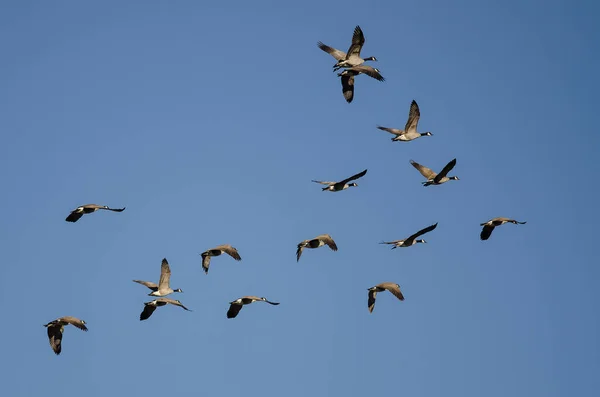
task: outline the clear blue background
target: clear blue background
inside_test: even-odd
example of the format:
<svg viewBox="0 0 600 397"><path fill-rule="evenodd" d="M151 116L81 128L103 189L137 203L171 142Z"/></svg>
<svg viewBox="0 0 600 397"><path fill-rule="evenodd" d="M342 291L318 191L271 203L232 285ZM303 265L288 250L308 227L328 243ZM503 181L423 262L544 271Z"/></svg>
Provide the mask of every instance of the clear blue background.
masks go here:
<svg viewBox="0 0 600 397"><path fill-rule="evenodd" d="M595 396L600 386L597 226L598 112L598 5L591 1L420 1L357 2L168 1L5 1L0 4L0 146L2 275L0 282L3 351L0 360L3 396L80 395L363 396L371 393L410 396ZM367 36L362 55L375 55L385 83L359 75L353 104L344 102L339 79L331 70L334 59L316 47L317 40L346 51L357 23ZM170 306L158 309L148 321L138 321L148 290L131 279L157 281L163 256L172 264L172 286L185 292L174 295L194 312ZM394 143L376 124L403 128L413 98L421 107L420 129L436 135L408 143ZM66 314L87 320L89 333L66 327L61 356L52 354L43 324ZM437 170L456 157L459 180L423 189L421 176L409 164L410 158ZM337 194L323 193L310 179L338 180L368 168L358 187ZM202 272L199 253L223 242L239 248L241 263L224 256L213 260L208 276ZM379 295L374 313L367 311L367 288L384 281L399 282L407 299L401 303L388 293ZM74 207L88 202L128 208L123 213L94 213L71 225L63 220ZM403 238L437 221L440 226L425 237L429 243L393 251L377 242ZM296 264L296 243L323 233L332 234L340 250L308 250ZM225 317L229 301L244 295L262 295L282 305L252 304L231 321ZM502 225L486 243L479 240L480 223L500 215L527 221L526 226Z"/></svg>

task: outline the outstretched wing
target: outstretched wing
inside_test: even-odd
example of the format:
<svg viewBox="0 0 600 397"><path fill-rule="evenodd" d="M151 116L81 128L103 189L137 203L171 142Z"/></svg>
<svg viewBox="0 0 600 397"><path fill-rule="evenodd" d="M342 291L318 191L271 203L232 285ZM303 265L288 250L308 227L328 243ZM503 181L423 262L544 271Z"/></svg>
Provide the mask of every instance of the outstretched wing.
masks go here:
<svg viewBox="0 0 600 397"><path fill-rule="evenodd" d="M203 253L201 254L202 258L202 267L205 272L205 274L207 274L209 269L211 258L207 253Z"/></svg>
<svg viewBox="0 0 600 397"><path fill-rule="evenodd" d="M435 172L428 168L412 160L410 160L410 162L425 178L429 180L435 178L437 174Z"/></svg>
<svg viewBox="0 0 600 397"><path fill-rule="evenodd" d="M231 246L232 245L224 244L226 245L221 245L215 248L215 249L219 249L223 251L229 255L236 260L240 262L241 258L236 248Z"/></svg>
<svg viewBox="0 0 600 397"><path fill-rule="evenodd" d="M349 103L351 103L353 99L354 93L354 75L350 74L342 74L341 77L342 90L345 100Z"/></svg>
<svg viewBox="0 0 600 397"><path fill-rule="evenodd" d="M375 290L369 290L368 299L368 304L369 312L373 313L372 312L374 308L376 299L377 291Z"/></svg>
<svg viewBox="0 0 600 397"><path fill-rule="evenodd" d="M79 209L75 209L69 214L65 220L68 222L75 222L79 220L83 215L83 211L79 211Z"/></svg>
<svg viewBox="0 0 600 397"><path fill-rule="evenodd" d="M156 306L151 304L145 304L145 306L143 310L140 315L140 321L142 321L148 319L156 309Z"/></svg>
<svg viewBox="0 0 600 397"><path fill-rule="evenodd" d="M401 135L402 135L406 132L398 129L379 126L376 127L379 129L385 131L398 136Z"/></svg>
<svg viewBox="0 0 600 397"><path fill-rule="evenodd" d="M297 262L298 262L302 254L304 247L303 243L300 243L299 245L298 243L296 255L297 257Z"/></svg>
<svg viewBox="0 0 600 397"><path fill-rule="evenodd" d="M430 226L429 226L417 232L409 237L405 240L406 242L411 241L412 241L418 237L431 231L435 229L436 228L438 223L435 224Z"/></svg>
<svg viewBox="0 0 600 397"><path fill-rule="evenodd" d="M434 182L438 183L438 182L448 174L448 172L452 170L456 164L456 158L452 160L443 168L441 172L434 177Z"/></svg>
<svg viewBox="0 0 600 397"><path fill-rule="evenodd" d="M365 42L364 35L359 25L357 25L354 30L353 34L352 43L348 50L346 59L353 55L360 56L361 49Z"/></svg>
<svg viewBox="0 0 600 397"><path fill-rule="evenodd" d="M346 58L346 53L342 51L336 49L332 47L326 45L320 41L317 44L320 49L328 53L334 57L338 61L342 60Z"/></svg>
<svg viewBox="0 0 600 397"><path fill-rule="evenodd" d="M386 289L399 299L400 301L404 301L404 297L398 285L396 284L388 283L383 287Z"/></svg>
<svg viewBox="0 0 600 397"><path fill-rule="evenodd" d="M81 330L86 331L88 330L86 326L84 321L78 318L71 316L60 317L59 321L63 323L70 324L80 329Z"/></svg>
<svg viewBox="0 0 600 397"><path fill-rule="evenodd" d="M404 130L408 133L409 132L417 132L417 128L418 122L420 118L420 110L416 101L414 100L413 100L410 107L409 116Z"/></svg>
<svg viewBox="0 0 600 397"><path fill-rule="evenodd" d="M337 183L338 184L342 185L342 186L351 181L354 180L358 179L362 177L367 173L367 169L365 169L365 170L346 179Z"/></svg>
<svg viewBox="0 0 600 397"><path fill-rule="evenodd" d="M488 240L491 235L495 227L496 226L485 225L482 230L480 234L480 239L483 240Z"/></svg>
<svg viewBox="0 0 600 397"><path fill-rule="evenodd" d="M348 71L352 71L365 74L379 81L385 81L385 78L374 68L370 66L366 65L360 65L345 69Z"/></svg>
<svg viewBox="0 0 600 397"><path fill-rule="evenodd" d="M338 248L336 244L330 235L326 234L319 235L319 236L315 238L318 239L324 242L331 250L336 251L338 250Z"/></svg>
<svg viewBox="0 0 600 397"><path fill-rule="evenodd" d="M143 285L153 290L157 290L158 289L158 285L155 283L146 281L138 280L132 280L132 281Z"/></svg>
<svg viewBox="0 0 600 397"><path fill-rule="evenodd" d="M330 186L335 184L336 182L325 181L311 180L313 182L321 184Z"/></svg>
<svg viewBox="0 0 600 397"><path fill-rule="evenodd" d="M50 345L55 354L58 355L61 353L62 333L62 328L60 324L55 324L47 327L47 333L49 340Z"/></svg>
<svg viewBox="0 0 600 397"><path fill-rule="evenodd" d="M169 264L166 258L165 257L162 261L161 266L161 273L159 283L159 289L168 289L170 284L170 280L171 272Z"/></svg>
<svg viewBox="0 0 600 397"><path fill-rule="evenodd" d="M232 303L231 305L230 303L230 307L227 312L227 318L235 318L243 307L243 305L239 304Z"/></svg>
<svg viewBox="0 0 600 397"><path fill-rule="evenodd" d="M125 207L116 209L112 208L101 208L104 209L109 210L115 212L121 212L125 210Z"/></svg>

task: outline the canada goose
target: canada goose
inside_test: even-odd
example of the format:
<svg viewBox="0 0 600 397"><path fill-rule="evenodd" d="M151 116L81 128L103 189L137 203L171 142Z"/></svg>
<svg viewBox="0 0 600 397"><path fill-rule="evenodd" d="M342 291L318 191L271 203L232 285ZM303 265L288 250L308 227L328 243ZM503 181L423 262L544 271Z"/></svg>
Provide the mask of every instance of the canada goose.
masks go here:
<svg viewBox="0 0 600 397"><path fill-rule="evenodd" d="M180 288L173 290L170 286L170 280L171 272L169 264L166 258L163 258L161 266L161 273L158 285L152 282L137 280L132 280L135 282L143 285L154 291L147 295L152 296L166 296L174 292L183 292Z"/></svg>
<svg viewBox="0 0 600 397"><path fill-rule="evenodd" d="M446 182L450 180L459 180L458 176L452 176L448 177L446 176L449 171L453 169L456 164L456 159L454 159L445 166L439 174L437 174L430 169L412 160L410 162L427 180L426 182L422 182L424 186L435 185L439 185Z"/></svg>
<svg viewBox="0 0 600 397"><path fill-rule="evenodd" d="M228 244L224 244L208 250L201 254L202 258L202 266L206 274L208 273L211 257L221 255L222 253L226 253L236 260L240 262L241 258L236 248L235 248Z"/></svg>
<svg viewBox="0 0 600 397"><path fill-rule="evenodd" d="M164 306L170 304L181 307L187 311L192 311L185 307L179 300L175 300L168 298L161 297L149 302L144 302L144 308L140 315L140 321L148 319L159 306Z"/></svg>
<svg viewBox="0 0 600 397"><path fill-rule="evenodd" d="M367 168L365 170L357 174L350 177L339 182L329 182L313 180L311 181L313 182L325 185L328 185L321 190L326 191L335 192L339 191L344 190L350 187L354 187L359 186L355 183L347 183L351 181L358 179L362 177L367 173Z"/></svg>
<svg viewBox="0 0 600 397"><path fill-rule="evenodd" d="M391 244L395 245L391 248L394 249L400 247L408 247L413 245L417 243L426 243L426 241L422 239L418 240L416 238L433 230L436 228L438 223L436 223L421 230L415 233L407 238L403 240L399 240L387 242L383 241L379 244Z"/></svg>
<svg viewBox="0 0 600 397"><path fill-rule="evenodd" d="M483 228L480 235L480 240L487 240L491 235L495 227L502 225L506 223L521 224L526 224L526 222L522 222L514 220L509 218L502 217L498 217L492 219L487 222L479 224L484 227Z"/></svg>
<svg viewBox="0 0 600 397"><path fill-rule="evenodd" d="M434 135L430 132L425 132L421 133L417 132L417 128L420 117L420 110L417 102L413 100L410 107L409 116L405 126L404 130L397 129L377 126L378 129L388 132L395 135L397 135L390 140L394 141L410 141L418 138L422 136L430 136Z"/></svg>
<svg viewBox="0 0 600 397"><path fill-rule="evenodd" d="M98 210L107 210L117 212L121 212L125 210L125 208L116 209L110 208L107 206L103 206L95 204L87 204L78 207L72 211L69 215L65 220L69 222L76 222L85 214L93 213Z"/></svg>
<svg viewBox="0 0 600 397"><path fill-rule="evenodd" d="M356 70L356 68L360 69L360 67L357 67L352 70L347 69L337 75L341 78L342 89L343 95L347 102L350 103L352 102L354 94L354 88L355 76L356 76L364 72L360 70ZM381 81L386 81L380 74L379 69L375 68L365 69L368 75Z"/></svg>
<svg viewBox="0 0 600 397"><path fill-rule="evenodd" d="M361 65L366 61L378 61L375 57L371 56L363 59L360 56L361 49L365 42L365 39L362 31L360 27L356 26L354 30L351 46L350 46L347 53L328 46L319 41L317 44L319 48L333 56L338 62L333 67L334 71L335 71L343 67L349 67Z"/></svg>
<svg viewBox="0 0 600 397"><path fill-rule="evenodd" d="M374 308L377 293L387 290L397 297L400 301L404 301L404 297L402 293L398 284L390 282L385 282L377 285L368 289L369 292L368 297L368 304L369 312L373 313L372 312Z"/></svg>
<svg viewBox="0 0 600 397"><path fill-rule="evenodd" d="M301 255L304 248L309 248L313 249L318 248L324 245L328 245L331 250L336 251L338 250L337 246L333 239L332 239L330 235L326 234L322 234L310 240L305 240L301 242L297 245L297 251L296 253L297 257L297 261L299 261Z"/></svg>
<svg viewBox="0 0 600 397"><path fill-rule="evenodd" d="M61 345L64 328L65 326L70 324L84 331L88 331L86 326L86 322L75 317L70 316L66 316L57 319L48 323L44 325L47 329L48 338L49 338L50 345L55 354L58 355L61 353Z"/></svg>
<svg viewBox="0 0 600 397"><path fill-rule="evenodd" d="M281 304L277 302L272 302L263 297L249 296L245 296L231 302L230 303L230 307L227 312L227 318L235 318L238 314L244 305L250 304L256 301L262 301L268 303L272 305L277 305Z"/></svg>

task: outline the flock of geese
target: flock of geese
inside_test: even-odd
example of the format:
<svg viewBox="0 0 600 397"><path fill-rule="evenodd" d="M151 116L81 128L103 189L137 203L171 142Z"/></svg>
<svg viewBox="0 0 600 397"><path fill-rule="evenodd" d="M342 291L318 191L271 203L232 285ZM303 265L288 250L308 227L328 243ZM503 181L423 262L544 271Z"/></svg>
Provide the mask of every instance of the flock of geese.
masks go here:
<svg viewBox="0 0 600 397"><path fill-rule="evenodd" d="M334 71L345 69L337 75L341 78L343 96L349 104L353 100L355 77L364 74L379 81L385 81L379 70L363 63L367 61L378 61L373 55L362 59L360 53L365 41L364 35L360 27L356 26L348 52L344 52L326 45L319 41L318 47L335 58L337 62L333 67ZM182 289L172 289L170 285L171 268L165 257L161 264L161 272L158 284L141 280L132 280L152 290L148 295L156 299L145 303L139 320L148 320L157 308L169 304L180 307L187 311L191 311L179 301L166 297L173 293L182 293ZM413 100L410 107L408 119L403 130L379 126L376 128L394 134L392 141L408 142L424 136L432 136L432 132L418 132L417 128L420 117L420 111L417 102ZM84 331L88 330L85 320L70 316L64 316L45 324L51 348L56 355L60 355L64 327L70 324ZM447 176L456 164L456 158L445 165L439 173L412 160L409 162L426 179L422 184L426 186L443 184L451 180L459 180L458 176ZM227 243L207 250L201 254L203 271L208 274L211 258L226 254L238 262L242 259L237 249ZM304 249L316 249L326 245L333 251L339 250L331 235L323 234L297 244L296 258L299 262ZM373 312L377 293L387 290L402 302L404 298L398 283L384 282L368 288L368 311ZM313 180L313 182L323 185L322 191L337 192L359 185L354 181L366 175L367 169L343 180L336 182ZM404 239L392 241L383 241L379 244L392 245L392 249L412 246L418 243L426 243L425 239L419 239L419 237L436 229L437 223L424 228ZM105 205L87 204L75 208L67 217L65 221L75 223L84 215L101 210L116 212L123 212L125 208L111 208ZM257 296L244 296L230 302L226 318L235 318L244 306L256 302L265 302L275 306L280 304ZM519 224L527 223L504 217L497 217L479 225L483 227L480 236L481 241L489 239L495 227L508 223Z"/></svg>

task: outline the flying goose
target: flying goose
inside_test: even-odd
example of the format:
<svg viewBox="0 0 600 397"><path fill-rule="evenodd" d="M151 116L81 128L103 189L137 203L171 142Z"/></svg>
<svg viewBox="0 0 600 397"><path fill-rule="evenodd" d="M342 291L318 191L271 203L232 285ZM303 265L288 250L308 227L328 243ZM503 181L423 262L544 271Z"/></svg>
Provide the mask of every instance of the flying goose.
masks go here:
<svg viewBox="0 0 600 397"><path fill-rule="evenodd" d="M209 269L211 257L220 255L226 253L236 260L240 262L241 258L236 248L235 248L228 244L224 244L208 250L201 254L202 258L202 266L206 275Z"/></svg>
<svg viewBox="0 0 600 397"><path fill-rule="evenodd" d="M235 318L238 314L244 305L250 304L256 301L262 301L268 303L272 305L277 305L281 304L277 302L272 302L263 297L249 296L245 296L231 302L230 303L230 307L227 312L227 318Z"/></svg>
<svg viewBox="0 0 600 397"><path fill-rule="evenodd" d="M373 313L372 312L374 308L377 293L387 290L395 296L401 301L404 301L404 297L402 293L398 284L390 282L385 282L377 285L368 289L369 292L368 297L368 304L369 312Z"/></svg>
<svg viewBox="0 0 600 397"><path fill-rule="evenodd" d="M166 258L163 258L161 266L161 273L158 285L152 282L145 281L139 280L132 280L135 282L143 285L154 291L147 295L152 296L166 296L174 292L183 292L180 288L173 290L170 286L170 280L171 272L169 264Z"/></svg>
<svg viewBox="0 0 600 397"><path fill-rule="evenodd" d="M361 65L366 61L378 61L375 57L371 56L363 59L360 56L361 49L365 42L365 39L362 31L360 27L356 26L354 30L351 47L350 45L347 53L328 46L319 41L317 44L320 49L330 54L338 61L333 68L335 71L343 67L349 67Z"/></svg>
<svg viewBox="0 0 600 397"><path fill-rule="evenodd" d="M354 88L355 76L356 76L362 73L366 74L380 81L386 81L381 75L379 69L375 68L365 69L361 69L361 67L356 67L351 70L347 69L337 75L341 78L342 89L343 95L347 102L350 103L352 102L354 94Z"/></svg>
<svg viewBox="0 0 600 397"><path fill-rule="evenodd" d="M318 248L324 245L328 245L331 250L336 251L338 250L337 246L333 239L332 239L330 235L326 234L322 234L310 240L305 240L301 242L297 245L297 251L296 253L298 262L300 258L304 248L309 248L313 249Z"/></svg>
<svg viewBox="0 0 600 397"><path fill-rule="evenodd" d="M459 180L458 176L452 176L448 177L446 176L449 171L453 169L456 164L456 159L454 159L445 166L439 174L437 174L430 169L412 160L410 162L427 180L426 182L422 182L424 186L435 185L439 185L446 182L450 180Z"/></svg>
<svg viewBox="0 0 600 397"><path fill-rule="evenodd" d="M418 237L431 231L435 229L438 223L436 223L421 230L415 233L407 238L403 240L399 240L387 242L383 241L379 244L391 244L395 245L391 248L394 249L400 247L408 247L413 245L417 243L426 243L426 241L422 239L417 240L417 236Z"/></svg>
<svg viewBox="0 0 600 397"><path fill-rule="evenodd" d="M421 133L417 132L417 128L420 117L420 110L417 102L413 100L410 107L409 116L405 126L404 130L397 129L377 126L378 129L388 132L395 135L397 135L390 140L394 141L410 141L418 138L422 136L430 136L434 135L430 132L425 132Z"/></svg>
<svg viewBox="0 0 600 397"><path fill-rule="evenodd" d="M86 322L75 317L69 316L65 316L52 321L44 325L47 329L48 338L49 338L50 345L55 354L58 355L61 353L61 346L64 327L65 326L70 324L80 329L80 330L87 331Z"/></svg>
<svg viewBox="0 0 600 397"><path fill-rule="evenodd" d="M95 204L87 204L78 207L72 211L69 215L65 220L69 222L76 222L85 214L93 213L98 210L107 210L117 212L121 212L125 210L125 207L118 209L109 208L108 206L104 206Z"/></svg>
<svg viewBox="0 0 600 397"><path fill-rule="evenodd" d="M362 177L367 173L367 169L357 174L350 177L339 182L330 182L313 180L311 181L319 184L328 185L321 190L323 191L337 192L343 190L344 190L350 187L354 187L359 186L355 183L347 183L349 182L358 179Z"/></svg>
<svg viewBox="0 0 600 397"><path fill-rule="evenodd" d="M502 225L506 223L521 224L526 224L526 222L521 222L508 218L502 217L498 217L492 219L487 222L479 224L484 227L483 228L480 235L480 240L487 240L491 235L495 227Z"/></svg>
<svg viewBox="0 0 600 397"><path fill-rule="evenodd" d="M149 302L144 302L144 308L140 315L140 321L148 319L159 306L164 306L170 304L181 307L187 311L192 311L185 307L179 300L175 300L168 298L161 297Z"/></svg>

